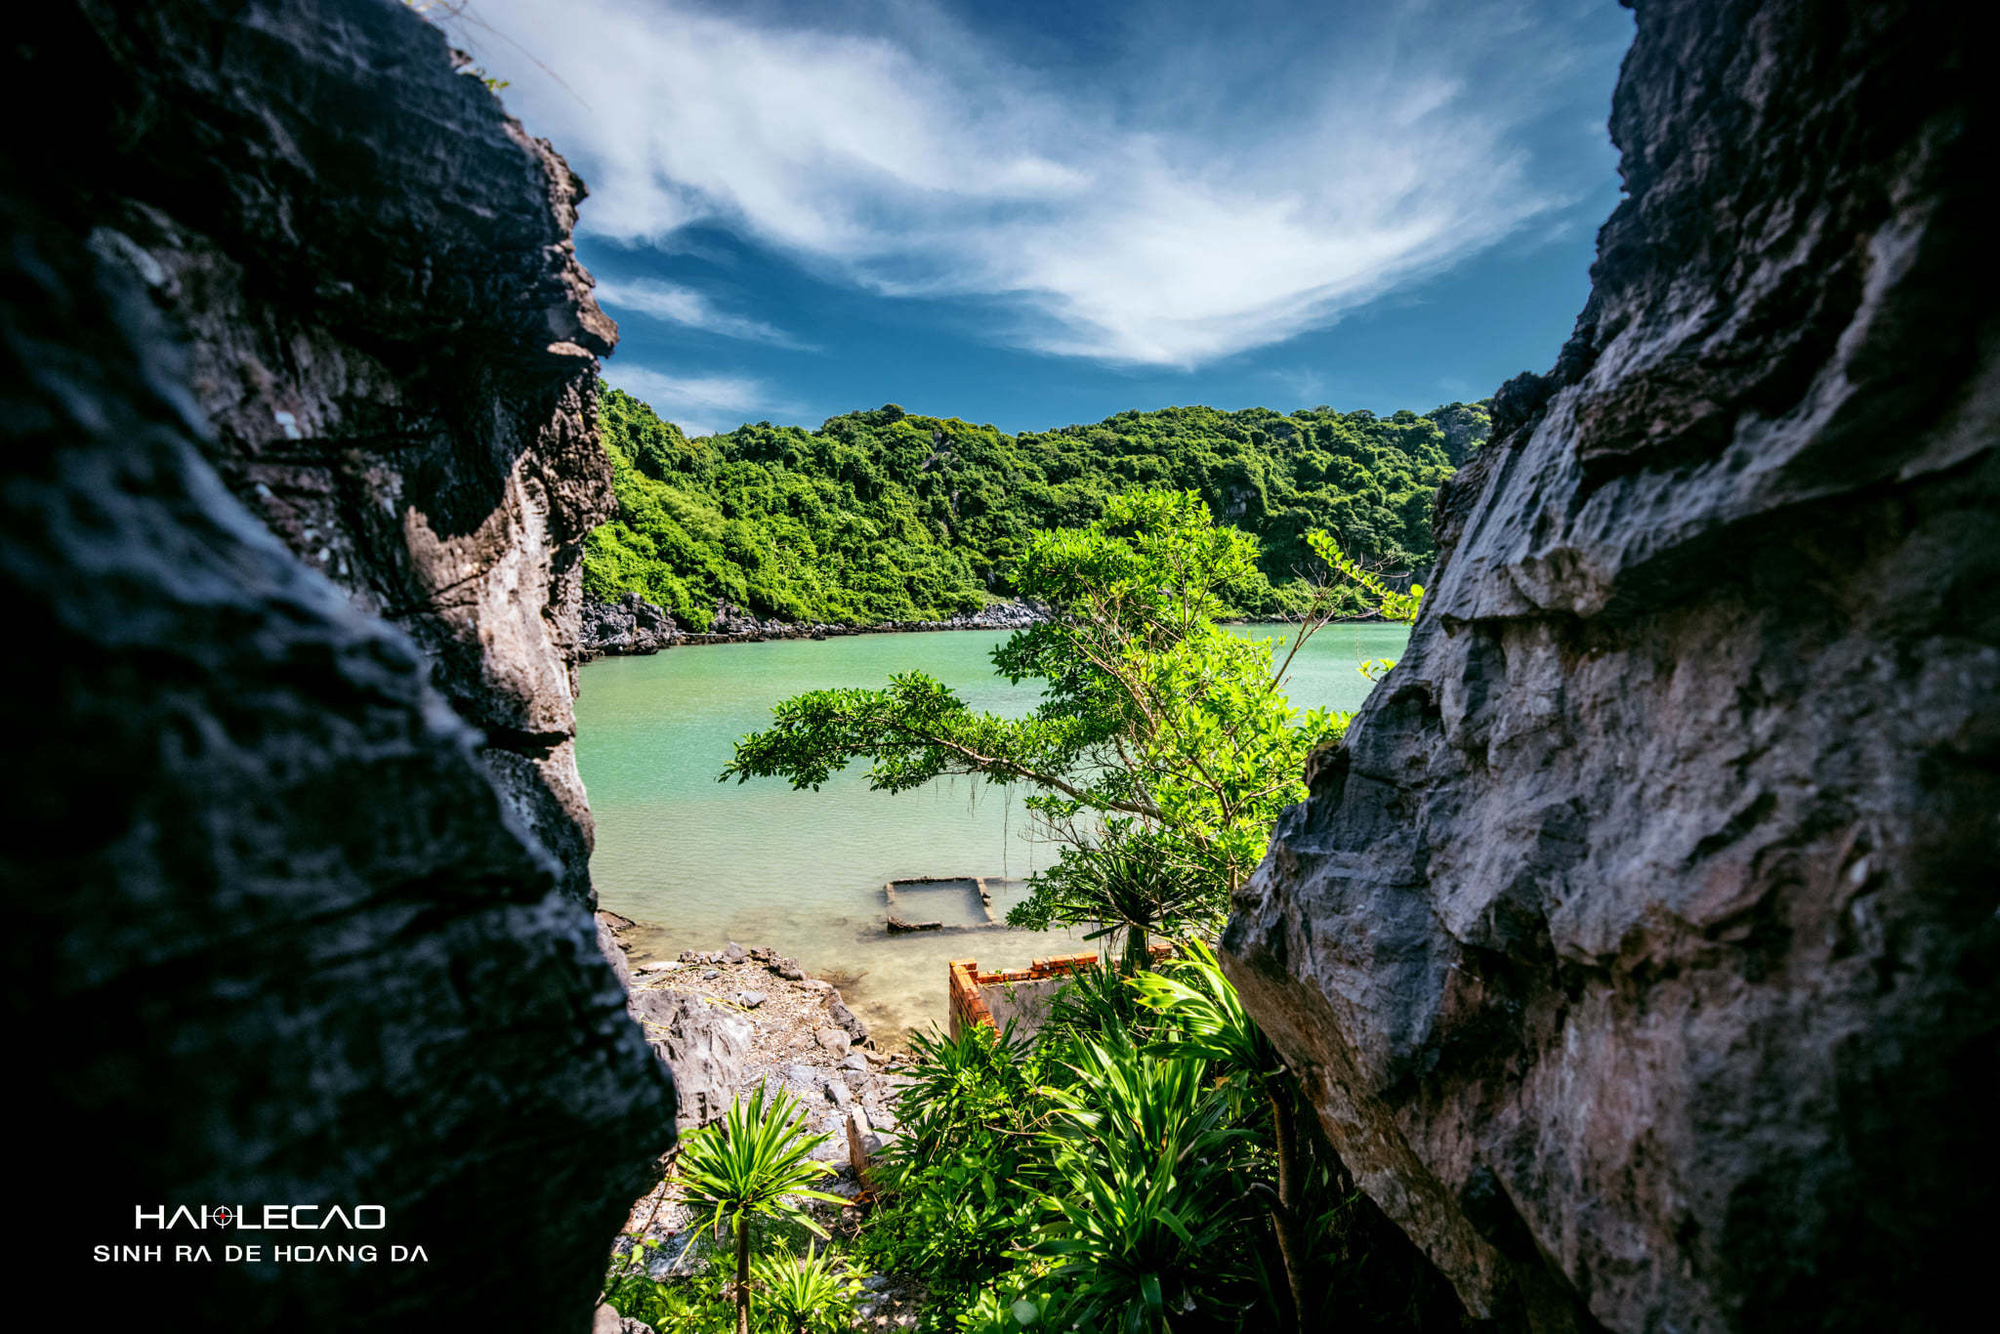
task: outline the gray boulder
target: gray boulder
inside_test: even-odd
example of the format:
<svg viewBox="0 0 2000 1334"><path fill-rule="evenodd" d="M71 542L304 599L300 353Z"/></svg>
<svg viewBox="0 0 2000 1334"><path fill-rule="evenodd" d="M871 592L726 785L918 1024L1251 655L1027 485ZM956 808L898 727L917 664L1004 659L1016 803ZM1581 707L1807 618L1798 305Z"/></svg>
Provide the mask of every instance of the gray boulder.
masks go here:
<svg viewBox="0 0 2000 1334"><path fill-rule="evenodd" d="M656 1334L653 1326L633 1318L620 1316L616 1310L608 1305L600 1305L595 1313L591 1334Z"/></svg>
<svg viewBox="0 0 2000 1334"><path fill-rule="evenodd" d="M679 1094L679 1123L683 1128L719 1119L748 1081L753 1032L750 1022L703 1003L698 997L665 989L642 989L631 994L630 1013L640 1022L657 1055L672 1069Z"/></svg>
<svg viewBox="0 0 2000 1334"><path fill-rule="evenodd" d="M848 1008L841 999L836 996L828 1003L827 1012L832 1021L846 1032L853 1044L858 1045L867 1041L869 1031L865 1023Z"/></svg>

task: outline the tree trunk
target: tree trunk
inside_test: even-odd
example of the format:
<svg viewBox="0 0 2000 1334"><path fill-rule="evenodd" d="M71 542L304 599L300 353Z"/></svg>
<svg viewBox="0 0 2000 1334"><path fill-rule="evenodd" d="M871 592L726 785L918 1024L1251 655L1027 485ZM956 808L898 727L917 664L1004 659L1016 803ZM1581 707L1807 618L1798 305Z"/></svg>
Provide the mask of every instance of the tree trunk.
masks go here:
<svg viewBox="0 0 2000 1334"><path fill-rule="evenodd" d="M1151 961L1149 931L1143 926L1128 924L1126 928L1125 949L1120 971L1123 976L1131 976L1150 967Z"/></svg>
<svg viewBox="0 0 2000 1334"><path fill-rule="evenodd" d="M1307 1304L1303 1269L1307 1259L1305 1240L1301 1233L1298 1209L1302 1187L1295 1109L1285 1090L1274 1089L1268 1095L1273 1117L1273 1140L1278 1173L1278 1204L1272 1211L1273 1223L1292 1301L1296 1330L1310 1329L1311 1314Z"/></svg>
<svg viewBox="0 0 2000 1334"><path fill-rule="evenodd" d="M749 1334L750 1288L750 1254L749 1215L745 1213L738 1215L736 1245L736 1334Z"/></svg>

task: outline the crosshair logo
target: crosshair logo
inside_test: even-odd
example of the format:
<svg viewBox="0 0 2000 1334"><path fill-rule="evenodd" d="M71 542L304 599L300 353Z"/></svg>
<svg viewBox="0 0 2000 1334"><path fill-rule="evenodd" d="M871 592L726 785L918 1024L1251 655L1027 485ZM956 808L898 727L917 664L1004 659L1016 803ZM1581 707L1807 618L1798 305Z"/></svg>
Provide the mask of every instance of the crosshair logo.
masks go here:
<svg viewBox="0 0 2000 1334"><path fill-rule="evenodd" d="M210 1218L219 1225L226 1227L233 1221L234 1216L231 1210L227 1206L215 1208L210 1212Z"/></svg>

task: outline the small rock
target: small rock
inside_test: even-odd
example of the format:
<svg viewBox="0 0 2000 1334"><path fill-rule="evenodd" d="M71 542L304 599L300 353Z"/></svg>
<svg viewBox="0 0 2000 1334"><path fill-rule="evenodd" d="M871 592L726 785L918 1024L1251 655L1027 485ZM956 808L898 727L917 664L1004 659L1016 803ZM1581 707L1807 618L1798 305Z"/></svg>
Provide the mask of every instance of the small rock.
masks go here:
<svg viewBox="0 0 2000 1334"><path fill-rule="evenodd" d="M723 952L724 960L731 963L740 963L746 958L747 952L739 943L732 941L727 944Z"/></svg>
<svg viewBox="0 0 2000 1334"><path fill-rule="evenodd" d="M642 965L639 971L644 972L662 972L676 970L682 966L679 962L662 960L652 962Z"/></svg>
<svg viewBox="0 0 2000 1334"><path fill-rule="evenodd" d="M851 1043L847 1033L839 1029L829 1028L818 1032L816 1036L818 1043L826 1050L838 1056L844 1056L848 1053Z"/></svg>
<svg viewBox="0 0 2000 1334"><path fill-rule="evenodd" d="M655 1334L652 1326L634 1318L620 1316L616 1310L607 1304L601 1304L596 1311L591 1334Z"/></svg>
<svg viewBox="0 0 2000 1334"><path fill-rule="evenodd" d="M879 1292L889 1287L892 1282L891 1278L882 1274L872 1274L860 1279L862 1288L870 1292Z"/></svg>
<svg viewBox="0 0 2000 1334"><path fill-rule="evenodd" d="M873 1050L868 1050L862 1054L868 1062L878 1067L886 1066L891 1059L888 1054Z"/></svg>
<svg viewBox="0 0 2000 1334"><path fill-rule="evenodd" d="M738 993L737 1001L746 1008L753 1009L761 1007L768 998L765 992L754 991L745 991Z"/></svg>
<svg viewBox="0 0 2000 1334"><path fill-rule="evenodd" d="M855 1052L848 1055L841 1063L843 1069L854 1071L867 1071L869 1067L868 1062L862 1053Z"/></svg>
<svg viewBox="0 0 2000 1334"><path fill-rule="evenodd" d="M843 1080L837 1079L829 1079L823 1082L824 1092L827 1099L843 1109L849 1107L853 1100L852 1093Z"/></svg>
<svg viewBox="0 0 2000 1334"><path fill-rule="evenodd" d="M853 1043L858 1044L867 1040L868 1032L866 1024L851 1012L852 1011L836 996L828 1005L828 1012L833 1021L845 1030Z"/></svg>
<svg viewBox="0 0 2000 1334"><path fill-rule="evenodd" d="M836 1112L827 1115L815 1128L815 1133L825 1136L824 1140L810 1151L810 1158L835 1165L847 1164L848 1159L848 1148L846 1143L844 1119Z"/></svg>
<svg viewBox="0 0 2000 1334"><path fill-rule="evenodd" d="M720 971L714 968L709 968L703 974L703 980L714 980L720 976Z"/></svg>

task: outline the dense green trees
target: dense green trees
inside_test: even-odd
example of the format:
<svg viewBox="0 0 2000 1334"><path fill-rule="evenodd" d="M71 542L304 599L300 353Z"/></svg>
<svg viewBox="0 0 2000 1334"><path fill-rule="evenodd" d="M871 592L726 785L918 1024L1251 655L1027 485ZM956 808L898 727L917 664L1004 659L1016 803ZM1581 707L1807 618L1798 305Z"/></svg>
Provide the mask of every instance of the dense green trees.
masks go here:
<svg viewBox="0 0 2000 1334"><path fill-rule="evenodd" d="M861 624L940 617L979 606L988 594L1013 595L1011 569L1036 530L1082 527L1102 515L1111 496L1140 486L1195 491L1216 517L1256 539L1256 576L1237 592L1236 610L1264 614L1289 608L1305 595L1297 574L1314 563L1305 534L1322 528L1362 561L1393 569L1421 565L1430 559L1429 510L1434 488L1486 433L1484 406L1453 404L1424 415L1304 410L1286 416L1263 408L1229 412L1199 407L1121 413L1098 424L1016 436L957 420L911 416L894 406L832 418L816 431L759 424L691 441L636 398L607 388L602 407L603 434L614 468L620 515L591 536L585 568L585 594L605 602L638 591L693 628L705 628L718 598L779 618Z"/></svg>

